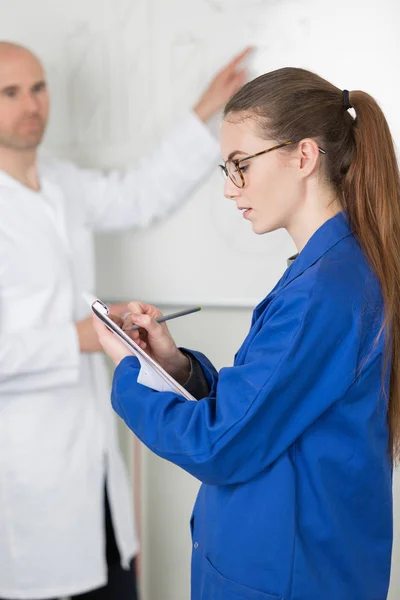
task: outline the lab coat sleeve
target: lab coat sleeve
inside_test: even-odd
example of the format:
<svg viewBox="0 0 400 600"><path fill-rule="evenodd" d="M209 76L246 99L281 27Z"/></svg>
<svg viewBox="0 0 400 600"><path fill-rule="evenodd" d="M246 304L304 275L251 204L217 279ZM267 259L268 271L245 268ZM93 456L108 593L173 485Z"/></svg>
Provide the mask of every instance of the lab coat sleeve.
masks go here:
<svg viewBox="0 0 400 600"><path fill-rule="evenodd" d="M339 281L333 288L329 279L318 277L311 286L305 277L293 282L290 287L275 298L262 325L249 346L244 364L222 369L217 380L213 375L210 396L197 402L188 401L172 393L159 393L137 384L138 364L135 358L126 358L118 367L114 376L112 400L115 409L135 433L153 452L178 465L205 483L219 485L239 483L253 478L267 468L299 438L303 432L342 398L356 378L359 346L359 318L347 289L342 289ZM205 373L209 367L203 358L197 355Z"/></svg>
<svg viewBox="0 0 400 600"><path fill-rule="evenodd" d="M194 113L190 113L176 125L173 129L159 144L153 152L139 160L136 166L124 172L114 171L104 174L97 170L76 169L75 175L80 192L83 196L85 204L87 226L95 230L111 230L124 228L145 227L155 220L164 216L186 199L194 189L216 165L219 150L217 141L207 128Z"/></svg>
<svg viewBox="0 0 400 600"><path fill-rule="evenodd" d="M80 371L80 353L78 337L75 327L72 323L55 327L25 329L19 332L9 333L0 333L0 399L3 394L31 392L70 385L78 382Z"/></svg>

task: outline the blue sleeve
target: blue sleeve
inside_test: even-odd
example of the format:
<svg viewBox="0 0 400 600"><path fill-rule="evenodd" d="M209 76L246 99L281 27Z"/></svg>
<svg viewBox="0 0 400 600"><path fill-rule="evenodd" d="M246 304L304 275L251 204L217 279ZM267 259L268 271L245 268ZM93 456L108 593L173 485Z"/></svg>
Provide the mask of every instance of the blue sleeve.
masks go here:
<svg viewBox="0 0 400 600"><path fill-rule="evenodd" d="M300 278L273 300L261 326L250 343L244 362L221 370L218 377L205 358L196 354L211 385L210 396L194 403L170 392L161 393L142 386L136 382L139 366L135 358L124 359L115 371L112 399L115 410L135 433L153 452L178 465L205 483L220 485L243 482L254 477L270 465L297 440L307 428L345 395L357 376L360 331L360 315L362 307L357 308L357 298L352 298L347 287L338 280L331 288L325 278L315 278L312 284L305 278Z"/></svg>
<svg viewBox="0 0 400 600"><path fill-rule="evenodd" d="M201 364L197 359L192 352L181 348L182 353L187 356L190 362L190 373L188 378L182 385L195 399L199 400L210 395L211 389L210 383L205 375ZM213 367L213 369L216 377L217 373Z"/></svg>
<svg viewBox="0 0 400 600"><path fill-rule="evenodd" d="M184 353L189 356L192 364L199 372L197 377L204 380L203 384L198 387L208 389L207 393L214 396L218 380L218 373L212 364L202 353L184 348L180 348ZM185 383L184 388L191 391ZM198 397L195 392L193 395L197 398ZM195 388L193 391L197 391Z"/></svg>

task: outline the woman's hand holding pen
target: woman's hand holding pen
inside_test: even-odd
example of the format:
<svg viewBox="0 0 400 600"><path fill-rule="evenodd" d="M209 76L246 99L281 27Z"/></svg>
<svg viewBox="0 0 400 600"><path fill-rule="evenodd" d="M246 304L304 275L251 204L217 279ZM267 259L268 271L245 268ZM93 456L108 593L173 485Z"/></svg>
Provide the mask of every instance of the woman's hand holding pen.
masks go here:
<svg viewBox="0 0 400 600"><path fill-rule="evenodd" d="M190 364L189 360L177 347L165 323L159 323L155 320L162 317L162 313L154 306L139 302L131 302L128 306L131 312L126 317L124 321L123 328L126 333L130 337L171 375L179 382L182 383L188 379L190 372ZM138 330L130 331L133 325L141 326Z"/></svg>
<svg viewBox="0 0 400 600"><path fill-rule="evenodd" d="M150 356L155 360L173 377L180 383L184 383L190 375L190 361L177 347L165 323L159 323L155 320L163 315L156 307L141 302L131 302L128 306L129 313L122 324L122 328L129 337L133 340ZM99 337L100 344L116 365L124 358L132 354L121 341L114 335L108 329L98 318L94 316L94 326ZM109 316L121 327L120 319L111 313ZM132 325L139 325L139 329L131 331Z"/></svg>

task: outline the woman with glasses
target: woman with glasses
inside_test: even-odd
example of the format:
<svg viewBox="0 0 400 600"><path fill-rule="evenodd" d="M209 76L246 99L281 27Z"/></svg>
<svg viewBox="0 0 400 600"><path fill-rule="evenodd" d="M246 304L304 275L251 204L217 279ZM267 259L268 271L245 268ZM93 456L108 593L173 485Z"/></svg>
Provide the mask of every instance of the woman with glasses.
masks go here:
<svg viewBox="0 0 400 600"><path fill-rule="evenodd" d="M133 302L123 327L140 326L131 336L199 400L193 403L171 392L160 393L138 384L139 363L99 321L96 325L101 343L116 364L112 398L114 409L151 451L175 463L203 482L192 516L192 600L383 600L387 596L392 546L392 463L400 454L400 200L399 173L390 132L384 116L374 99L363 91L344 92L311 72L287 67L262 76L244 86L226 105L221 132L225 196L236 204L257 235L285 227L297 246L298 254L277 285L255 309L249 333L235 357L234 365L217 371L203 355L177 348L165 325L154 321L161 313L150 305Z"/></svg>

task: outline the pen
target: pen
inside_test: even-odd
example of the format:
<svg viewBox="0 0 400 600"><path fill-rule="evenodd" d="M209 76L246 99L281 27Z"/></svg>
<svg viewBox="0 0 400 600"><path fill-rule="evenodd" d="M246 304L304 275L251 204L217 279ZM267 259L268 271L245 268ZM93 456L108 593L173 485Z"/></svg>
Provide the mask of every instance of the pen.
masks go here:
<svg viewBox="0 0 400 600"><path fill-rule="evenodd" d="M173 319L178 317L187 315L201 310L201 307L194 307L196 308L187 309L170 314L156 319L157 322L160 323ZM140 328L140 326L136 325L135 325L129 329L131 331L136 330Z"/></svg>

